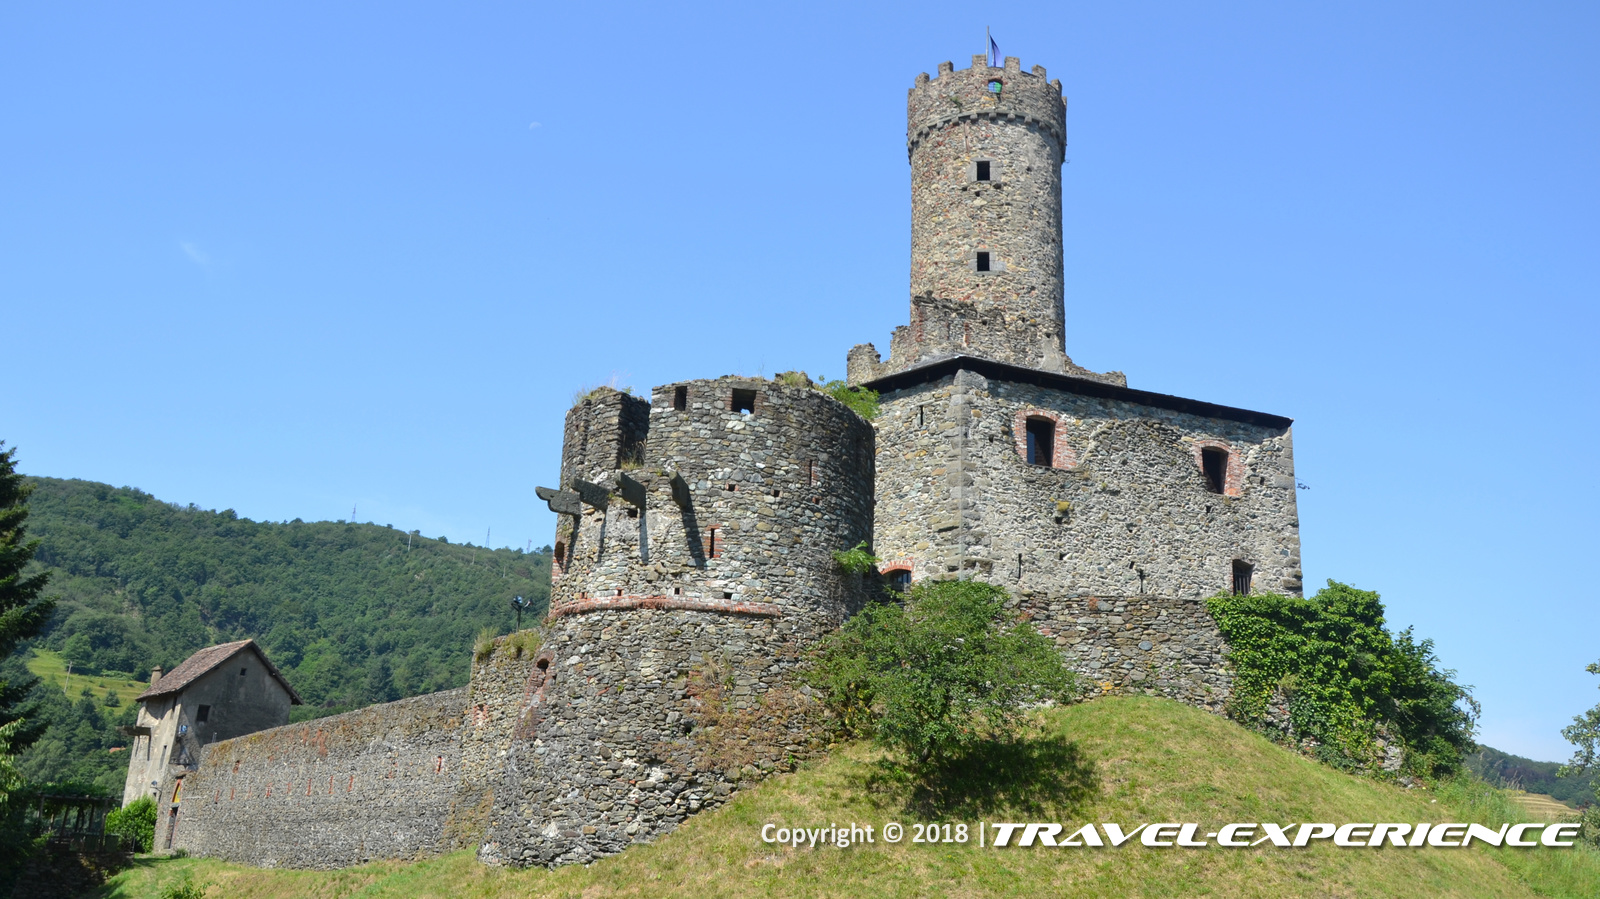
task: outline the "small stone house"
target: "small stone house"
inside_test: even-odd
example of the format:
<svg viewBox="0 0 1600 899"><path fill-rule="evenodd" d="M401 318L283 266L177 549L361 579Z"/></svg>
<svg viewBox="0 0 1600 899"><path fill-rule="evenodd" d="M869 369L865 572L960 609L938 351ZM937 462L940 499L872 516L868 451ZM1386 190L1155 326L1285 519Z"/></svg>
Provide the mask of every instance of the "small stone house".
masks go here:
<svg viewBox="0 0 1600 899"><path fill-rule="evenodd" d="M161 818L175 818L183 776L198 767L206 744L288 724L290 707L303 701L252 639L214 645L198 651L166 675L159 667L152 670L151 686L136 698L141 705L136 725L124 731L133 738L123 799L124 806L144 796L152 797L165 812Z"/></svg>

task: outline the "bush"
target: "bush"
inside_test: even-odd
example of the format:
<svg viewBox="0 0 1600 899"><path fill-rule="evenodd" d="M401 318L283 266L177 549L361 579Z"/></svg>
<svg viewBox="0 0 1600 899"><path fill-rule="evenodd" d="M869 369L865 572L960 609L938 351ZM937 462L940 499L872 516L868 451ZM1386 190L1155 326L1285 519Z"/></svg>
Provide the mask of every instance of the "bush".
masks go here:
<svg viewBox="0 0 1600 899"><path fill-rule="evenodd" d="M870 421L879 415L879 401L880 395L875 391L860 387L850 387L843 381L826 381L820 389L844 404L863 418Z"/></svg>
<svg viewBox="0 0 1600 899"><path fill-rule="evenodd" d="M934 581L914 586L905 605L887 603L868 606L828 641L811 678L844 729L872 736L879 744L903 754L914 770L931 771L978 744L1015 738L1023 725L1021 711L1029 704L1074 697L1076 681L1051 642L1004 605L1008 595L998 587L973 581Z"/></svg>
<svg viewBox="0 0 1600 899"><path fill-rule="evenodd" d="M873 570L880 560L870 552L867 541L863 541L851 549L832 552L832 558L839 569L847 574L860 575Z"/></svg>
<svg viewBox="0 0 1600 899"><path fill-rule="evenodd" d="M193 881L191 873L186 871L177 883L169 884L163 888L160 894L160 899L204 899L209 885L208 883L197 883Z"/></svg>
<svg viewBox="0 0 1600 899"><path fill-rule="evenodd" d="M142 797L125 807L112 811L106 816L105 827L107 833L121 836L133 842L139 852L148 852L152 850L157 814L156 802L151 797Z"/></svg>
<svg viewBox="0 0 1600 899"><path fill-rule="evenodd" d="M1410 628L1393 635L1386 629L1379 594L1331 581L1310 600L1271 594L1213 597L1206 602L1227 643L1235 677L1229 712L1237 720L1267 731L1264 718L1275 693L1286 701L1295 738L1316 740L1318 758L1340 768L1370 767L1380 759L1376 741L1383 731L1400 740L1405 752L1404 769L1415 776L1440 777L1456 772L1471 749L1478 707L1468 688L1454 683L1455 672L1438 668L1431 640L1416 641Z"/></svg>

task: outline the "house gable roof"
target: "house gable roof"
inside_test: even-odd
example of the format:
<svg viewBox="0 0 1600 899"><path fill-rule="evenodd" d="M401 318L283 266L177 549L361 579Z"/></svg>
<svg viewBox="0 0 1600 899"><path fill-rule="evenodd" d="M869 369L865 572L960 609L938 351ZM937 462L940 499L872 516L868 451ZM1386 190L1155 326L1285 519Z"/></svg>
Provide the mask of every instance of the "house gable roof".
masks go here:
<svg viewBox="0 0 1600 899"><path fill-rule="evenodd" d="M303 704L302 699L266 656L252 638L212 646L199 650L171 671L162 676L158 682L136 697L136 701L143 701L177 693L209 672L245 651L252 652L260 661L271 676L275 678L291 697L291 704Z"/></svg>

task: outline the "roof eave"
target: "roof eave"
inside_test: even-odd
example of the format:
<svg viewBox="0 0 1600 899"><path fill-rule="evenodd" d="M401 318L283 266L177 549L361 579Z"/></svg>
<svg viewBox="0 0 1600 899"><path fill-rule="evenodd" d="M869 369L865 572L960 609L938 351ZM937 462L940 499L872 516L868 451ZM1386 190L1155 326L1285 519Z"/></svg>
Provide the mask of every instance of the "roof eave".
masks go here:
<svg viewBox="0 0 1600 899"><path fill-rule="evenodd" d="M1110 399L1206 417L1240 422L1271 428L1290 428L1294 419L1283 416L1125 387L1097 380L1014 365L980 357L957 355L935 360L865 382L861 385L883 394L950 376L961 370L972 371L993 379L1032 384L1086 396Z"/></svg>

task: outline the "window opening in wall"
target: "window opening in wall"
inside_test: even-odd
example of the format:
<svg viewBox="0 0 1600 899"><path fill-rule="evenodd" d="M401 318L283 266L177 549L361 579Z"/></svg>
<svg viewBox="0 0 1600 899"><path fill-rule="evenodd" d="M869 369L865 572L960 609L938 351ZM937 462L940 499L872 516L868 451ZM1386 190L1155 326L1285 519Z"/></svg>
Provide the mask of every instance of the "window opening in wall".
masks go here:
<svg viewBox="0 0 1600 899"><path fill-rule="evenodd" d="M247 668L241 668L240 675L241 677L246 676L247 672Z"/></svg>
<svg viewBox="0 0 1600 899"><path fill-rule="evenodd" d="M196 717L196 723L204 723L208 721L211 708L209 705L200 705L197 710Z"/></svg>
<svg viewBox="0 0 1600 899"><path fill-rule="evenodd" d="M1232 594L1237 595L1249 595L1251 591L1251 583L1254 566L1242 560L1234 560L1232 564Z"/></svg>
<svg viewBox="0 0 1600 899"><path fill-rule="evenodd" d="M816 470L816 462L814 460L808 462L808 479L810 484L814 486L818 483L818 478Z"/></svg>
<svg viewBox="0 0 1600 899"><path fill-rule="evenodd" d="M756 401L756 391L752 389L733 389L731 400L731 411L743 413L753 413Z"/></svg>
<svg viewBox="0 0 1600 899"><path fill-rule="evenodd" d="M713 527L707 529L707 542L706 553L709 558L718 558L720 554L720 546L718 538L718 528Z"/></svg>
<svg viewBox="0 0 1600 899"><path fill-rule="evenodd" d="M902 593L908 592L911 586L912 579L912 575L909 570L901 569L890 572L889 577L889 584L892 589Z"/></svg>
<svg viewBox="0 0 1600 899"><path fill-rule="evenodd" d="M687 389L684 385L674 388L673 408L678 411L685 411L687 406Z"/></svg>
<svg viewBox="0 0 1600 899"><path fill-rule="evenodd" d="M1052 466L1054 457L1053 451L1055 423L1047 419L1029 418L1026 422L1026 462L1031 465Z"/></svg>
<svg viewBox="0 0 1600 899"><path fill-rule="evenodd" d="M1017 579L1021 580L1023 573L1023 556L1020 552L1017 556Z"/></svg>
<svg viewBox="0 0 1600 899"><path fill-rule="evenodd" d="M567 560L566 545L564 541L558 541L555 546L554 551L554 562L557 569L559 571L565 568Z"/></svg>
<svg viewBox="0 0 1600 899"><path fill-rule="evenodd" d="M925 406L919 405L917 408L917 426L920 428L924 427L925 421L924 413L925 411Z"/></svg>
<svg viewBox="0 0 1600 899"><path fill-rule="evenodd" d="M976 180L986 182L991 180L990 169L990 161L985 160L981 160L976 162Z"/></svg>
<svg viewBox="0 0 1600 899"><path fill-rule="evenodd" d="M639 512L638 508L631 507L626 510L627 516L631 519L637 519Z"/></svg>
<svg viewBox="0 0 1600 899"><path fill-rule="evenodd" d="M1228 459L1228 451L1217 448L1203 448L1201 453L1202 461L1202 467L1208 490L1219 494L1223 493L1226 485L1226 474Z"/></svg>
<svg viewBox="0 0 1600 899"><path fill-rule="evenodd" d="M729 600L733 599L734 593L726 591L723 594L723 600Z"/></svg>
<svg viewBox="0 0 1600 899"><path fill-rule="evenodd" d="M682 587L673 587L673 595L682 595Z"/></svg>
<svg viewBox="0 0 1600 899"><path fill-rule="evenodd" d="M975 270L981 272L987 272L991 270L990 265L990 253L981 251L976 253L975 264Z"/></svg>

